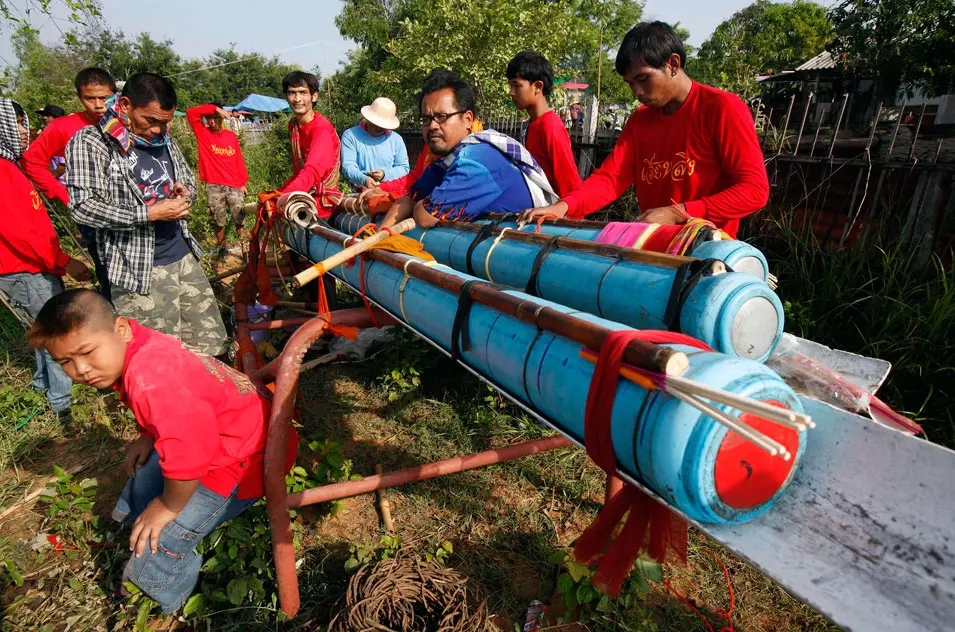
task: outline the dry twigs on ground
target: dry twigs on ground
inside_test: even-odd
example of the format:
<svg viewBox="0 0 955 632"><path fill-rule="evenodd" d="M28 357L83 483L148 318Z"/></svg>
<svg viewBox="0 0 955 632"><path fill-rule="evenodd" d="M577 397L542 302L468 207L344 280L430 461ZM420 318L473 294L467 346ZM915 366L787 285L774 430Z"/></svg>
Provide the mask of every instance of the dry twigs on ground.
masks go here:
<svg viewBox="0 0 955 632"><path fill-rule="evenodd" d="M474 597L469 591L467 578L458 572L435 563L421 561L414 552L399 551L396 556L359 569L350 581L341 611L332 621L329 628L330 632L358 632L384 630L407 632L484 632L490 629L485 600L474 606Z"/></svg>

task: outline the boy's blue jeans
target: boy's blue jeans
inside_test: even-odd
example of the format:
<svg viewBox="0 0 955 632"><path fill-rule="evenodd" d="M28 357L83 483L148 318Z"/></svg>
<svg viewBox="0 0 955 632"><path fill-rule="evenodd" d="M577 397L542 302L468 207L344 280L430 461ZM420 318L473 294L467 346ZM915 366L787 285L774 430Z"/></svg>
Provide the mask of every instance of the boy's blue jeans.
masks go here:
<svg viewBox="0 0 955 632"><path fill-rule="evenodd" d="M164 614L172 614L181 607L195 588L203 558L195 550L201 539L222 523L236 516L258 499L237 500L235 488L228 497L223 497L200 484L189 501L176 518L167 524L160 534L157 552L153 554L148 545L140 558L132 555L124 570L123 581L131 581L150 597L159 603ZM162 493L164 481L157 451L153 451L145 465L138 469L135 477L129 478L113 511L112 519L131 525L151 501Z"/></svg>
<svg viewBox="0 0 955 632"><path fill-rule="evenodd" d="M47 300L63 291L63 285L60 277L50 274L20 272L0 276L0 289L11 301L15 308L31 319L35 318ZM46 397L53 411L58 413L69 408L72 402L71 393L72 381L65 373L58 363L54 361L47 351L38 349L34 353L37 367L33 377L33 388L38 392L46 391Z"/></svg>

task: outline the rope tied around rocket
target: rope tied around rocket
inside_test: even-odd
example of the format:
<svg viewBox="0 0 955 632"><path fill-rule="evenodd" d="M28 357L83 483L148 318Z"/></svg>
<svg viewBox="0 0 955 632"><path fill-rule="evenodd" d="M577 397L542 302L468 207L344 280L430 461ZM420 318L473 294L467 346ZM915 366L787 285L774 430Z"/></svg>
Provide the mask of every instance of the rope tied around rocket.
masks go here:
<svg viewBox="0 0 955 632"><path fill-rule="evenodd" d="M585 444L589 457L610 476L616 476L617 465L612 442L612 411L620 376L624 376L649 391L637 421L638 425L655 391L660 391L690 406L774 456L788 461L793 457L784 445L701 399L705 398L802 432L815 425L808 416L737 395L678 376L660 374L623 364L623 354L629 343L636 340L658 344L680 344L694 347L703 351L713 351L708 345L689 336L675 332L622 330L608 333L598 353L583 348L580 356L595 363L586 405L584 426ZM642 490L625 483L624 488L609 500L594 522L586 529L575 547L574 556L580 564L598 564L593 583L611 597L616 597L636 558L643 552L662 563L670 551L681 563L686 561L686 522L674 512ZM612 534L626 514L627 518L619 535L615 539Z"/></svg>

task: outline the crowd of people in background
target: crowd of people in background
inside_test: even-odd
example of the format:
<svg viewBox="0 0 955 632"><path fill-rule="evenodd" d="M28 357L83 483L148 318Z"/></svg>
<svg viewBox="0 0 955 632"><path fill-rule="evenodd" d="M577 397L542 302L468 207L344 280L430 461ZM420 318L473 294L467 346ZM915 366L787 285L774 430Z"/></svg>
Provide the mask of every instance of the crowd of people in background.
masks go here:
<svg viewBox="0 0 955 632"><path fill-rule="evenodd" d="M77 74L75 87L84 111L69 115L51 104L38 112L46 124L31 145L27 113L11 99L0 99L0 199L6 219L0 232L0 295L32 325L27 336L36 350L35 388L43 390L69 433L70 379L100 389L113 388L134 412L142 438L131 447L124 465L130 477L113 517L132 525L130 545L135 552L123 574L170 612L177 611L194 588L202 559L194 550L200 538L261 495L261 462L268 403L250 380L213 358L224 355L230 343L213 290L200 264L204 252L188 227L199 189L190 165L168 130L179 100L170 79L146 71L127 78L120 93L108 72L89 67ZM583 182L578 172L566 120L549 106L555 79L550 61L534 51L519 52L501 73L515 107L527 113L529 122L521 140L482 127L473 86L451 69L436 69L424 80L417 101L424 148L411 169L393 101L383 96L361 109L361 120L339 136L331 122L315 109L319 86L315 75L295 70L284 78L282 88L292 115L289 125L293 174L276 192L306 191L316 197L322 218L331 215L342 201L341 176L362 196L385 193L393 201L382 222L383 228L410 216L425 229L442 221L473 221L493 213L521 213L529 220L544 216L583 218L619 198L632 184L646 224L681 224L698 217L734 237L741 218L764 207L770 190L750 111L737 96L692 81L684 71L686 57L682 42L669 25L653 22L636 25L619 45L615 68L642 105L630 115L609 158ZM241 239L249 178L238 137L222 123L234 115L219 104L203 104L185 113L198 142L199 168L219 250L225 248L225 230L231 218ZM63 289L64 274L83 284L92 277L88 266L62 249L41 194L67 207L92 258L100 291ZM584 108L576 101L566 110L571 130L583 127Z"/></svg>

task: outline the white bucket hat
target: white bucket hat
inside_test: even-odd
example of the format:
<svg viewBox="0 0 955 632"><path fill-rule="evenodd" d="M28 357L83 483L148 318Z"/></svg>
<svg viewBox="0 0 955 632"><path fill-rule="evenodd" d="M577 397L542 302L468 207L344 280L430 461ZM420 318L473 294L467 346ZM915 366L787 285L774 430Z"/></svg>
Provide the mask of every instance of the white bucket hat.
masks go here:
<svg viewBox="0 0 955 632"><path fill-rule="evenodd" d="M392 130L396 129L401 125L396 115L396 106L394 102L385 97L378 97L369 105L363 106L360 111L363 117L370 122L384 129Z"/></svg>

